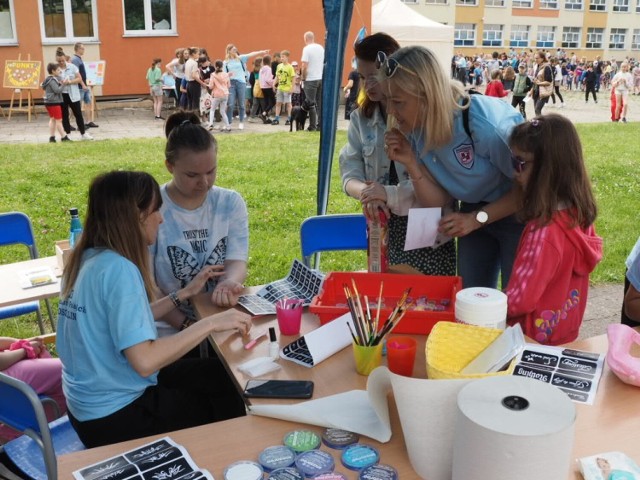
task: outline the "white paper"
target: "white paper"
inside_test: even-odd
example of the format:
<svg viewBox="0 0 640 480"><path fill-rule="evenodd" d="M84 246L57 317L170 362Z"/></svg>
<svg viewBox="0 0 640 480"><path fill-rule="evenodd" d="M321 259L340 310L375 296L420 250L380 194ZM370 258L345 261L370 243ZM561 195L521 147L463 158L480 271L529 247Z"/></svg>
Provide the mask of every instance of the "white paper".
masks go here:
<svg viewBox="0 0 640 480"><path fill-rule="evenodd" d="M18 272L20 286L24 289L31 288L54 283L58 281L52 269L48 266L44 266L28 270L25 270Z"/></svg>
<svg viewBox="0 0 640 480"><path fill-rule="evenodd" d="M404 251L434 246L438 233L437 229L442 215L442 208L413 208L409 210L407 230Z"/></svg>

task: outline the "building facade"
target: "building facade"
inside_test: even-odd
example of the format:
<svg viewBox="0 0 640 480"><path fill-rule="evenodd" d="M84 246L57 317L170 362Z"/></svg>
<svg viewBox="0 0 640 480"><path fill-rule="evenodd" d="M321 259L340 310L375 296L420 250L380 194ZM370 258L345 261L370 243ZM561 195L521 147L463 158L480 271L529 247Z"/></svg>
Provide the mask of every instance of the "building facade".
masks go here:
<svg viewBox="0 0 640 480"><path fill-rule="evenodd" d="M55 49L62 46L68 55L73 55L73 44L81 41L85 46L84 62L104 60L106 64L104 86L96 90L96 95L119 96L148 94L146 72L155 57L161 58L164 65L174 58L176 48L192 46L205 47L212 60L224 58L226 45L233 42L242 54L264 49L272 51L291 50L291 59L299 62L304 45L303 34L309 30L315 33L317 43L324 44L325 27L322 0L289 0L281 2L258 0L233 1L229 0L0 0L0 67L4 70L6 60L38 60L42 62L41 79L45 76L47 63L55 61ZM371 4L358 5L360 16L352 22L345 57L345 78L348 73L352 52L351 47L359 29L364 26L370 31ZM0 102L10 99L13 91L3 87L0 91ZM33 94L36 99L42 96L41 91Z"/></svg>
<svg viewBox="0 0 640 480"><path fill-rule="evenodd" d="M435 21L455 26L454 41L455 50L467 54L499 52L526 49L544 49L551 50L562 49L569 55L574 53L579 57L593 59L597 56L608 60L615 59L619 61L627 57L636 59L640 57L640 0L402 0L420 13Z"/></svg>

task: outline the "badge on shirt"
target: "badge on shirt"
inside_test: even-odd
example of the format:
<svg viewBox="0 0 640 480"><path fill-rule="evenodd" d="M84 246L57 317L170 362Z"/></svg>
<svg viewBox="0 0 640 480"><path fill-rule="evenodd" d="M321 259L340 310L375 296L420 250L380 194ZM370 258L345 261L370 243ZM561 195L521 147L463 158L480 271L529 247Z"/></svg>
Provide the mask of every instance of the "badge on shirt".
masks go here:
<svg viewBox="0 0 640 480"><path fill-rule="evenodd" d="M459 164L463 167L467 169L472 169L474 162L474 153L473 146L468 143L463 143L454 149L454 154Z"/></svg>

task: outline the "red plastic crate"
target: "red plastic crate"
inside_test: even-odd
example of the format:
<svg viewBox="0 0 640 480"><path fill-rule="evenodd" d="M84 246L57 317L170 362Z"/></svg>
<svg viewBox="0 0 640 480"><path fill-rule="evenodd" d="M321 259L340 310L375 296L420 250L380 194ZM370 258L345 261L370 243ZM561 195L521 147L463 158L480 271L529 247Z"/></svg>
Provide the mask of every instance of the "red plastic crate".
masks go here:
<svg viewBox="0 0 640 480"><path fill-rule="evenodd" d="M386 320L391 313L397 302L408 287L413 287L409 296L415 300L420 297L425 297L438 303L443 299L448 299L449 303L444 311L414 310L408 310L393 332L411 334L429 334L433 326L440 321L455 321L454 310L456 293L462 288L462 278L455 276L437 276L390 274L359 272L330 272L326 276L318 296L314 298L310 306L309 310L319 317L321 324L325 324L349 311L343 286L346 283L353 292L352 278L361 296L367 295L370 303L377 302L381 281L384 282L383 295L385 306L381 309L380 320ZM371 314L375 316L375 309Z"/></svg>

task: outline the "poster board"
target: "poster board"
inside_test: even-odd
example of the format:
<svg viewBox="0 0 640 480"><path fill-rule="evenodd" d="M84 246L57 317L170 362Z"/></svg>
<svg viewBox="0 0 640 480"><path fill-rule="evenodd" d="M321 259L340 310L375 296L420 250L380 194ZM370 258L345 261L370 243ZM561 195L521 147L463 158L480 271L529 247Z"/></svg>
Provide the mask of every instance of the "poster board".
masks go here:
<svg viewBox="0 0 640 480"><path fill-rule="evenodd" d="M3 87L11 89L36 89L40 88L41 61L19 60L6 60L3 81Z"/></svg>
<svg viewBox="0 0 640 480"><path fill-rule="evenodd" d="M103 86L106 67L106 61L102 60L97 61L85 62L86 78L88 86Z"/></svg>

